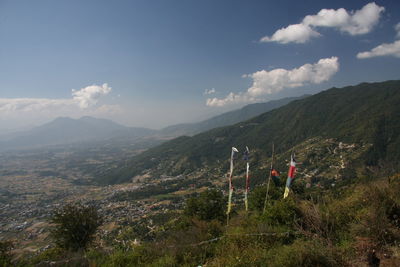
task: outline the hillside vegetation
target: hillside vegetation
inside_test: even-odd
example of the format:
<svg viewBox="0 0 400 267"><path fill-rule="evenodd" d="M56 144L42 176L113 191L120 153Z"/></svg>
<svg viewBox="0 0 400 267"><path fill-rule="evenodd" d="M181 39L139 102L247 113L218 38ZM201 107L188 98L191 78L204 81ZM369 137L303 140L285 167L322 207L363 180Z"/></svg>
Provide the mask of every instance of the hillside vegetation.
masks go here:
<svg viewBox="0 0 400 267"><path fill-rule="evenodd" d="M119 219L119 225L105 234L104 227L98 234L91 247L74 251L68 250L56 240L45 250L29 257L14 257L10 252L12 244L0 241L0 263L24 266L267 266L375 266L379 262L384 266L400 266L400 173L399 169L400 149L400 81L390 81L382 83L364 84L342 88L333 88L310 97L292 102L287 105L233 126L219 128L191 137L180 137L143 152L98 178L102 184L128 182L134 177L139 186L134 190L117 191L109 201L119 201L125 205L132 203L151 203L148 212L136 220ZM243 195L245 162L240 156L235 160L233 210L228 221L226 214L227 192L226 173L229 168L229 156L232 145L242 150L246 145L250 147L251 177L248 212L244 210ZM281 171L280 180L270 184L268 200L263 213L268 178L272 142L276 147L275 168ZM288 198L282 199L290 155L294 150L297 164L296 174ZM73 224L80 229L80 221Z"/></svg>
<svg viewBox="0 0 400 267"><path fill-rule="evenodd" d="M283 188L272 186L266 212L262 212L266 186L260 186L252 190L250 197L250 209L247 214L243 209L243 205L236 205L228 226L224 215L226 199L219 190L209 190L188 199L183 212L172 211L161 216L151 218L153 225L142 228L137 225L128 225L116 232L113 238L105 240L97 240L96 245L85 251L68 251L58 247L51 248L33 257L14 260L13 264L19 266L194 266L202 265L217 266L368 266L373 261L380 261L382 266L399 266L400 262L399 242L400 238L400 174L388 176L372 176L353 180L351 184L330 189L311 188L300 191L294 190L287 199L282 199ZM11 262L10 257L4 249L3 258L4 262Z"/></svg>
<svg viewBox="0 0 400 267"><path fill-rule="evenodd" d="M358 85L341 88L333 88L303 99L294 101L285 106L270 111L247 121L230 126L214 129L191 137L183 136L148 150L123 164L127 167L118 166L104 175L99 177L98 181L102 183L116 183L127 182L135 176L147 173L154 176L165 174L173 175L187 174L203 168L210 170L221 167L226 170L231 145L242 149L246 146L250 147L253 152L253 162L258 167L271 152L271 147L274 142L278 153L286 152L295 146L312 138L332 139L360 146L371 146L358 158L367 165L377 165L381 161L398 163L400 158L400 125L397 120L400 116L400 81L388 81L379 83L363 83Z"/></svg>

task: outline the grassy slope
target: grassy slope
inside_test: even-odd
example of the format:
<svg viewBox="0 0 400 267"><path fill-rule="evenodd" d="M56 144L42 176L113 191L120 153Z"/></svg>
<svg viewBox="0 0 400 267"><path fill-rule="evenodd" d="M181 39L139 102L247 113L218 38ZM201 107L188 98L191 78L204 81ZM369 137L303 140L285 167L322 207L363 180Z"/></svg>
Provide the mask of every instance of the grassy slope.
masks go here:
<svg viewBox="0 0 400 267"><path fill-rule="evenodd" d="M400 199L398 194L400 187L400 174L389 177L370 177L339 188L326 190L318 188L313 188L301 193L290 194L289 198L282 200L282 188L272 187L266 213L261 213L265 194L265 186L256 188L250 195L250 211L247 215L243 210L243 206L235 206L236 212L232 214L229 226L225 226L225 220L208 220L177 213L160 214L163 219L153 226L152 232L154 236L152 240L138 245L131 242L137 238L143 240L133 226L122 228L116 237L107 241L113 249L106 252L99 247L75 254L76 266L175 266L195 266L199 265L216 266L265 266L266 262L270 266L367 266L369 256L374 248L382 266L400 266L400 250L398 244L400 236ZM50 249L30 259L26 263L21 262L20 266L25 266L52 261L59 263L66 263L72 258L70 254L56 249ZM146 226L144 234L150 232Z"/></svg>
<svg viewBox="0 0 400 267"><path fill-rule="evenodd" d="M258 149L262 155L268 154L273 141L277 146L278 153L286 151L295 145L313 137L336 138L343 142L364 143L371 143L375 145L366 156L366 160L375 165L379 159L399 160L400 156L400 127L398 121L400 117L400 81L388 81L380 83L365 83L355 86L329 89L313 96L300 100L294 101L287 105L263 114L252 119L232 126L219 128L191 137L181 137L151 149L133 158L129 163L129 167L117 168L98 180L105 183L116 183L129 181L132 177L150 169L157 169L166 174L173 174L188 173L205 166L212 166L226 160L231 146L235 146L241 149L247 145L253 149Z"/></svg>

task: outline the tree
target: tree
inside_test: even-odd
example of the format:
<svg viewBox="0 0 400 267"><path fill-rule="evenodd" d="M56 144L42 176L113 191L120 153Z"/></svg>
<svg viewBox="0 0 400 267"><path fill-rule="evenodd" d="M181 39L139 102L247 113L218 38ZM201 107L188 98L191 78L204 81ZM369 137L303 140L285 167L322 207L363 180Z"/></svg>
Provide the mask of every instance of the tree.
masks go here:
<svg viewBox="0 0 400 267"><path fill-rule="evenodd" d="M267 190L267 185L262 185L264 186L257 186L249 195L249 204L251 209L260 212L262 212L264 208L264 204ZM277 200L282 198L283 196L283 188L281 187L276 187L271 181L270 186L270 188L268 194L268 202L266 203L270 203L273 200Z"/></svg>
<svg viewBox="0 0 400 267"><path fill-rule="evenodd" d="M210 221L215 219L220 220L224 220L225 216L225 212L226 202L224 199L222 192L218 191L214 189L215 190L208 190L203 192L197 197L192 198L188 199L186 203L185 214L194 217L196 217L202 220Z"/></svg>
<svg viewBox="0 0 400 267"><path fill-rule="evenodd" d="M11 262L12 257L10 253L10 252L13 248L14 247L12 242L10 241L0 241L0 266L10 266L12 265Z"/></svg>
<svg viewBox="0 0 400 267"><path fill-rule="evenodd" d="M91 206L87 206L80 203L70 203L59 209L55 210L53 217L51 219L51 223L55 224L54 228L52 231L52 235L59 247L66 249L76 251L84 249L93 241L96 231L101 224L102 220L95 207Z"/></svg>

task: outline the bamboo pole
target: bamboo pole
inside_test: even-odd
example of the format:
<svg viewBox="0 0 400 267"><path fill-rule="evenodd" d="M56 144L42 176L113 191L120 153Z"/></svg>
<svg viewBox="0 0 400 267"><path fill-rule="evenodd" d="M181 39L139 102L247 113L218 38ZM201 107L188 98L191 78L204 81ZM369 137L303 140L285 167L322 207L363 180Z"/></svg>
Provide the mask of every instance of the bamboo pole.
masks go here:
<svg viewBox="0 0 400 267"><path fill-rule="evenodd" d="M271 176L274 160L274 143L272 143L272 156L270 168L268 180L267 185L267 190L265 198L263 210L263 214L265 214L268 198L270 184Z"/></svg>
<svg viewBox="0 0 400 267"><path fill-rule="evenodd" d="M230 215L229 217L231 210L231 204L233 192L232 183L232 170L229 176L229 185L228 198L227 213L226 211L227 217L227 227L229 224L229 219Z"/></svg>
<svg viewBox="0 0 400 267"><path fill-rule="evenodd" d="M227 217L227 225L229 225L229 215L231 211L231 206L233 190L232 180L234 165L234 154L240 152L234 147L232 147L230 162L230 166L229 183L229 191L228 200L227 213L226 211Z"/></svg>
<svg viewBox="0 0 400 267"><path fill-rule="evenodd" d="M246 185L245 192L245 209L247 213L248 211L248 198L249 182L249 162L247 162L246 165L246 178L245 187Z"/></svg>

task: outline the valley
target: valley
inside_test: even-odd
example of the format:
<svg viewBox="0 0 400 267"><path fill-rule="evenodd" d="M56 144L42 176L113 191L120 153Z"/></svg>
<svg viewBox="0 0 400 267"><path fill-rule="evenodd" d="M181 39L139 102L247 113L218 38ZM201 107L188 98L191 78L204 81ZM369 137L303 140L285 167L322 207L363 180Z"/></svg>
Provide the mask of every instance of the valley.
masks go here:
<svg viewBox="0 0 400 267"><path fill-rule="evenodd" d="M208 166L185 175L181 174L175 176L159 175L157 171L133 177L129 183L101 186L94 183L96 175L109 169L113 162L121 161L142 151L131 150L114 154L97 149L57 148L52 149L23 151L1 154L0 179L0 206L1 214L0 237L5 240L14 240L17 254L36 253L51 247L49 219L54 210L66 204L79 202L96 206L99 212L105 220L99 235L100 240L117 239L116 234L127 226L137 226L146 225L137 236L138 240L151 240L151 233L160 231L162 225L152 219L181 211L184 207L185 200L198 193L213 188L226 192L227 171L222 163L220 168L209 169ZM298 172L299 179L294 187L301 191L317 188L329 188L341 183L349 183L349 164L366 151L367 147L360 147L354 144L347 144L330 139L313 138L295 147L299 163ZM250 190L265 183L270 157L258 162L254 160L261 157L262 151L254 150L252 154L252 161ZM237 164L238 173L234 176L235 202L238 207L243 206L244 170L243 163L239 158ZM277 155L275 167L285 173L287 167L290 151ZM284 183L285 178L283 175L280 183Z"/></svg>
<svg viewBox="0 0 400 267"><path fill-rule="evenodd" d="M50 222L54 213L69 203L94 207L102 219L93 246L96 251L108 251L111 260L121 249L135 253L141 246L154 251L160 246L158 257L163 260L166 253L193 253L190 249L175 250L182 241L189 247L215 242L217 246L227 246L222 239L234 236L230 231L244 231L241 235L264 235L267 230L278 236L290 234L291 249L295 249L302 236L319 235L320 242L303 241L311 246L348 238L346 234L356 235L347 241L362 246L357 238L367 236L372 244L383 244L359 230L358 219L367 225L374 211L366 211L374 202L363 197L370 191L389 190L390 194L378 193L372 197L390 198L384 202L392 208L386 209L387 227L395 236L397 232L397 204L393 197L398 181L398 150L400 129L397 123L398 117L399 81L390 81L382 83L357 85L343 88L333 88L307 98L299 99L250 119L190 136L181 136L170 140L166 137L144 136L140 138L114 138L98 141L51 145L33 149L9 150L0 154L0 239L13 242L14 260L41 257L59 250L50 234L55 225ZM224 226L231 149L234 145L239 152L234 159L232 217ZM243 160L242 154L247 145L250 151L248 163L250 167L249 200L250 212L244 212L245 169L247 161ZM296 174L287 199L282 198L291 157L295 156ZM273 166L281 175L267 187L272 153L272 143L275 149ZM271 190L266 214L262 213L265 196ZM193 247L194 260L205 251ZM388 245L386 248L396 260L396 250ZM326 205L333 209L336 217L331 219ZM365 100L349 106L348 102L359 98ZM335 224L323 226L324 220L335 220ZM229 259L213 253L216 261ZM278 238L271 246L280 246L283 241ZM345 235L336 237L329 227ZM355 208L358 215L353 215L345 210ZM339 242L334 249L341 250ZM216 249L211 245L203 249ZM355 228L346 229L349 223ZM353 208L352 201L358 203ZM190 257L186 262L194 262Z"/></svg>

